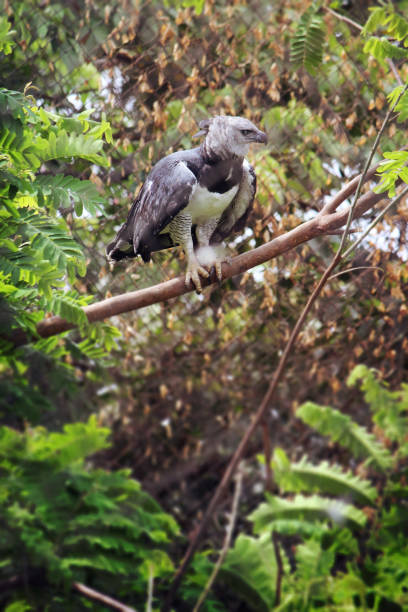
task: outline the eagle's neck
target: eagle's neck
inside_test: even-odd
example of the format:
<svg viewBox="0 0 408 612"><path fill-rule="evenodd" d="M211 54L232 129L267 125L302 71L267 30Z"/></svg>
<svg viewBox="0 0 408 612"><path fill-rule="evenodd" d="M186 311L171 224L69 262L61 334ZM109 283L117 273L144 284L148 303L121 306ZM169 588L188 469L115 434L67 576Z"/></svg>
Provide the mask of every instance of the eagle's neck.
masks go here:
<svg viewBox="0 0 408 612"><path fill-rule="evenodd" d="M242 150L234 150L227 138L223 135L222 130L218 132L211 130L209 131L201 145L201 151L206 163L213 164L223 160L229 160L227 159L236 160L241 159L246 155L248 147L242 147Z"/></svg>

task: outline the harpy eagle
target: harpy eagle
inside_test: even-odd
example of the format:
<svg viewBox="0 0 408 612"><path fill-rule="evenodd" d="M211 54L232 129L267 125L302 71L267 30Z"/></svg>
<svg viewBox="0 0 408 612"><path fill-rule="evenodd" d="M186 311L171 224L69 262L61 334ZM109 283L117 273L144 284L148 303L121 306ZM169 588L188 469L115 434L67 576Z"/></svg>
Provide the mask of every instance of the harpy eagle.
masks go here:
<svg viewBox="0 0 408 612"><path fill-rule="evenodd" d="M118 261L124 258L140 255L145 262L149 261L152 252L178 245L182 246L187 259L186 286L192 282L197 292L202 290L200 277L208 278L211 267L215 267L217 278L222 281L222 260L216 247L231 233L243 229L253 202L256 189L256 176L253 168L245 158L251 143L267 143L267 135L246 118L220 115L200 122L198 136L206 136L199 147L170 154L159 161L151 170L129 212L127 219L107 248L108 260Z"/></svg>

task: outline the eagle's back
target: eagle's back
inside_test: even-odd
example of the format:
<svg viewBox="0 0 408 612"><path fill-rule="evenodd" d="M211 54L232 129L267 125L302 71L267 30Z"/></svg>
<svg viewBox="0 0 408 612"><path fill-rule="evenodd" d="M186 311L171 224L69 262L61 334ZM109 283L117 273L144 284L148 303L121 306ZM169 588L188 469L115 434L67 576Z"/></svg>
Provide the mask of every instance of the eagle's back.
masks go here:
<svg viewBox="0 0 408 612"><path fill-rule="evenodd" d="M151 253L175 245L166 228L181 211L187 211L191 216L194 225L204 223L212 218L220 218L220 222L213 234L212 243L220 242L238 226L240 220L246 219L255 194L255 183L249 170L250 166L244 159L235 157L228 159L209 159L204 156L201 147L175 152L161 159L151 170L129 212L127 220L120 229L115 239L107 248L108 257L114 260L141 255L144 261L149 261Z"/></svg>

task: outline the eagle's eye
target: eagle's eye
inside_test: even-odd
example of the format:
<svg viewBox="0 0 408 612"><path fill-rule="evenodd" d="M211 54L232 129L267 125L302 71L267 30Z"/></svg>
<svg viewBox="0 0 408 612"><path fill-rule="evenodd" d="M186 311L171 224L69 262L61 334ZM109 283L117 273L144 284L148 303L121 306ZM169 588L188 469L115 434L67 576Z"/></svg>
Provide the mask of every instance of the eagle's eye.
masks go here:
<svg viewBox="0 0 408 612"><path fill-rule="evenodd" d="M240 130L242 135L247 136L249 136L253 131L249 129L243 129L241 130Z"/></svg>

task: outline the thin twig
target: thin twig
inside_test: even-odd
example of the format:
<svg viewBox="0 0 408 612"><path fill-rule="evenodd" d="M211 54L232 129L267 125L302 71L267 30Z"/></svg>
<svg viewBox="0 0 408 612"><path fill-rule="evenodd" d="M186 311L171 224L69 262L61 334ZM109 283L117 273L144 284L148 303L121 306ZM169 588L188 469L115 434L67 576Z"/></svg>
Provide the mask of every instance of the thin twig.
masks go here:
<svg viewBox="0 0 408 612"><path fill-rule="evenodd" d="M350 25L355 28L361 32L364 28L359 23L353 20L346 16L340 14L335 11L329 7L325 7L325 10L340 20ZM386 58L389 65L399 85L404 84L399 73L392 58Z"/></svg>
<svg viewBox="0 0 408 612"><path fill-rule="evenodd" d="M223 546L220 554L209 579L194 608L193 612L198 612L205 600L215 580L224 561L230 546L237 515L240 496L241 496L242 487L243 471L239 465L237 472L235 489L230 517Z"/></svg>
<svg viewBox="0 0 408 612"><path fill-rule="evenodd" d="M391 58L386 58L389 65L394 75L396 80L401 87L403 85L403 81L394 62Z"/></svg>
<svg viewBox="0 0 408 612"><path fill-rule="evenodd" d="M78 582L74 582L72 586L75 589L85 596L94 601L98 601L107 606L121 612L137 612L137 610L124 604L123 603L100 592L83 584Z"/></svg>
<svg viewBox="0 0 408 612"><path fill-rule="evenodd" d="M348 17L340 14L335 11L329 7L324 7L326 11L330 13L337 18L342 21L361 31L362 31L363 27L360 24Z"/></svg>
<svg viewBox="0 0 408 612"><path fill-rule="evenodd" d="M261 425L262 429L263 446L264 450L265 470L265 490L271 492L273 485L273 479L271 465L272 451L271 438L267 418L265 417L262 421Z"/></svg>
<svg viewBox="0 0 408 612"><path fill-rule="evenodd" d="M146 612L152 612L153 598L153 591L154 577L152 564L149 564L149 569L148 590L148 596L146 606Z"/></svg>
<svg viewBox="0 0 408 612"><path fill-rule="evenodd" d="M334 230L326 233L327 236L342 236L343 232L343 230L337 229L339 230ZM349 234L355 233L359 230L350 228L349 230Z"/></svg>
<svg viewBox="0 0 408 612"><path fill-rule="evenodd" d="M343 260L347 258L351 252L357 248L357 247L371 231L383 218L390 210L394 206L405 196L408 195L408 185L396 196L389 203L369 225L359 238L342 254L341 259Z"/></svg>
<svg viewBox="0 0 408 612"><path fill-rule="evenodd" d="M332 275L329 279L329 281L330 281L342 275L344 275L355 271L362 270L377 270L383 272L382 268L378 266L358 266L354 267L339 271L338 273Z"/></svg>
<svg viewBox="0 0 408 612"><path fill-rule="evenodd" d="M377 135L374 143L367 159L356 190L353 201L350 207L348 217L340 244L339 251L340 255L344 249L345 242L347 238L352 220L355 207L360 196L361 190L366 176L369 171L370 166L379 144L381 138L385 130L391 116L403 95L404 95L408 88L408 83L407 83L389 109L384 119L381 127Z"/></svg>
<svg viewBox="0 0 408 612"><path fill-rule="evenodd" d="M272 539L276 561L277 567L276 581L275 592L275 600L274 605L277 606L280 604L281 596L281 586L283 574L284 573L283 568L283 564L279 544L279 537L277 532L273 530L272 535Z"/></svg>
<svg viewBox="0 0 408 612"><path fill-rule="evenodd" d="M319 215L323 216L334 212L342 202L349 198L355 191L361 179L362 175L360 174L355 177L348 183L320 210ZM378 169L379 163L377 163L367 172L364 178L364 182L370 180L375 174Z"/></svg>

